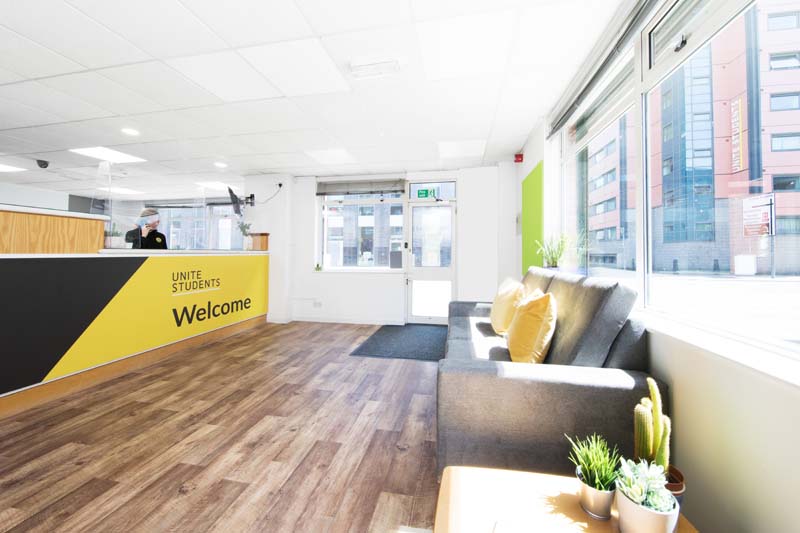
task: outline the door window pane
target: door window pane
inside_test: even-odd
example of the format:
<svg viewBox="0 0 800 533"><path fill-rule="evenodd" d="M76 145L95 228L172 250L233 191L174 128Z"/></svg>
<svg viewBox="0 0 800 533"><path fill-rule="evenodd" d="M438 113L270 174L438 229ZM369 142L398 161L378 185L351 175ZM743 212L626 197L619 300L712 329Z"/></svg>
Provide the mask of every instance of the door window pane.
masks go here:
<svg viewBox="0 0 800 533"><path fill-rule="evenodd" d="M452 219L450 206L420 206L412 208L412 249L415 267L447 267L451 266L452 242Z"/></svg>
<svg viewBox="0 0 800 533"><path fill-rule="evenodd" d="M728 25L648 93L646 100L649 216L651 230L648 305L678 313L695 322L776 342L800 340L798 307L785 282L788 276L800 276L800 236L796 233L800 207L794 194L800 169L800 116L785 111L797 108L800 82L795 73L775 71L800 67L800 32L770 36L767 31L788 25L787 19L772 15L800 10L800 1L778 2L761 0ZM672 137L663 134L666 124L672 124Z"/></svg>

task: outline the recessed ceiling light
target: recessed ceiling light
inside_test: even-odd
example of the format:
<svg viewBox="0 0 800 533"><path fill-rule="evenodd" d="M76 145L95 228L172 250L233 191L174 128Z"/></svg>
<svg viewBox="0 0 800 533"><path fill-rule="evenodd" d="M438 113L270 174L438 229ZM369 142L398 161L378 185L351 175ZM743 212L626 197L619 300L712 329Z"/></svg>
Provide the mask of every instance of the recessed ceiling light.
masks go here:
<svg viewBox="0 0 800 533"><path fill-rule="evenodd" d="M486 144L486 140L469 140L465 141L443 141L438 143L440 158L444 159L455 158L478 157L483 157Z"/></svg>
<svg viewBox="0 0 800 533"><path fill-rule="evenodd" d="M123 134L131 136L139 136L140 132L138 130L131 128L126 128L123 128L120 130Z"/></svg>
<svg viewBox="0 0 800 533"><path fill-rule="evenodd" d="M71 149L68 151L78 154L113 163L128 163L143 162L147 160L104 147L88 147L90 148Z"/></svg>
<svg viewBox="0 0 800 533"><path fill-rule="evenodd" d="M26 171L27 169L12 166L8 165L0 164L0 172L13 172Z"/></svg>
<svg viewBox="0 0 800 533"><path fill-rule="evenodd" d="M345 149L338 148L334 149L329 149L305 151L306 154L322 164L329 165L335 165L355 163L356 159Z"/></svg>
<svg viewBox="0 0 800 533"><path fill-rule="evenodd" d="M353 78L358 79L367 79L388 76L399 72L401 67L400 62L396 59L377 61L355 63L357 62L350 62L350 72Z"/></svg>
<svg viewBox="0 0 800 533"><path fill-rule="evenodd" d="M223 169L228 167L228 164L223 162L217 161L218 162L214 162L214 166L218 168Z"/></svg>
<svg viewBox="0 0 800 533"><path fill-rule="evenodd" d="M101 187L96 190L98 190L114 194L127 195L133 195L144 194L143 192L134 190L128 188L120 187Z"/></svg>
<svg viewBox="0 0 800 533"><path fill-rule="evenodd" d="M196 182L196 185L206 189L216 190L223 191L227 191L229 185L219 181L204 181L202 182ZM233 186L229 186L234 190L238 190L238 188Z"/></svg>

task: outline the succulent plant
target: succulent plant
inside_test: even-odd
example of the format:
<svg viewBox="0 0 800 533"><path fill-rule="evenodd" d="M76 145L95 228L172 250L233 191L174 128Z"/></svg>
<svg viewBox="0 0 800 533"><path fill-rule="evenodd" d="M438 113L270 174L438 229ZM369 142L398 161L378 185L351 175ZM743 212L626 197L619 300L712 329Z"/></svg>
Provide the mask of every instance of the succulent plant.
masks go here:
<svg viewBox="0 0 800 533"><path fill-rule="evenodd" d="M673 510L676 504L676 500L670 491L665 488L666 478L663 467L642 459L638 464L631 460L622 459L616 480L617 488L634 502L647 508L660 512L668 512Z"/></svg>
<svg viewBox="0 0 800 533"><path fill-rule="evenodd" d="M650 398L643 398L634 410L634 454L637 459L659 464L665 472L669 468L670 452L669 442L671 435L671 419L662 413L662 400L657 384L653 378L647 378L650 394Z"/></svg>

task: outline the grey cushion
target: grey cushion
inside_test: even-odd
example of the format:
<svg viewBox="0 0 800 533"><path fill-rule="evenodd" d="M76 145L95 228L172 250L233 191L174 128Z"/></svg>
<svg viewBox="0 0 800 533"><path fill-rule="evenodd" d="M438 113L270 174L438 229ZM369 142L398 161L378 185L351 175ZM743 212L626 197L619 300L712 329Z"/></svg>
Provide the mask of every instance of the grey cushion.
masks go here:
<svg viewBox="0 0 800 533"><path fill-rule="evenodd" d="M451 317L448 321L448 340L455 339L462 339L466 340L473 339L480 339L488 337L497 337L494 331L489 320L482 317Z"/></svg>
<svg viewBox="0 0 800 533"><path fill-rule="evenodd" d="M557 325L549 351L545 362L551 364L602 367L608 355L611 346L624 324L636 300L636 291L609 280L594 278L587 278L573 274L557 273L549 285L548 291L555 297L557 305Z"/></svg>
<svg viewBox="0 0 800 533"><path fill-rule="evenodd" d="M607 368L612 368L629 370L634 371L649 371L649 362L647 346L647 334L643 323L637 320L632 320L628 319L613 343L608 357L603 366Z"/></svg>
<svg viewBox="0 0 800 533"><path fill-rule="evenodd" d="M547 292L549 286L556 273L555 270L546 269L538 267L530 267L528 271L523 278L522 283L524 285L526 292L530 293L537 289L544 293Z"/></svg>
<svg viewBox="0 0 800 533"><path fill-rule="evenodd" d="M446 359L472 360L511 361L509 352L504 337L495 336L486 338L481 340L474 340L458 339L448 340L446 347Z"/></svg>
<svg viewBox="0 0 800 533"><path fill-rule="evenodd" d="M489 317L491 310L491 303L483 302L452 301L449 305L449 317L468 317L472 316L481 317Z"/></svg>

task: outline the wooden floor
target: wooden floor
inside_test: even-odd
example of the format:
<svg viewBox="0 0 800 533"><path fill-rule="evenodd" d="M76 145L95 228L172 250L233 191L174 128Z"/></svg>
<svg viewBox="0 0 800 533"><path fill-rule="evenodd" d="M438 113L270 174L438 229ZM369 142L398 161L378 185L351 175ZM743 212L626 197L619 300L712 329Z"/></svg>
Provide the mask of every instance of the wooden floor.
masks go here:
<svg viewBox="0 0 800 533"><path fill-rule="evenodd" d="M437 491L435 468L435 362L349 357L349 353L376 329L371 326L295 323L288 325L268 324L211 345L181 352L159 364L15 416L0 421L0 531L216 531L337 532L401 531L432 527Z"/></svg>

